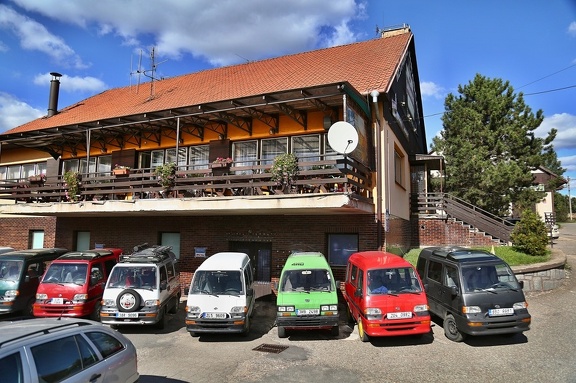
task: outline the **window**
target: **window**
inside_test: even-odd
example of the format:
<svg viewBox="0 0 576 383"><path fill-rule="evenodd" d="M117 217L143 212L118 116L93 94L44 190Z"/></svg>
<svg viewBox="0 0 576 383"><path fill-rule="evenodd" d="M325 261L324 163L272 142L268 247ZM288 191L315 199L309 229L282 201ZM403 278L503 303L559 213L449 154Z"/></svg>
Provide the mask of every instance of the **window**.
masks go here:
<svg viewBox="0 0 576 383"><path fill-rule="evenodd" d="M55 382L59 382L69 377L74 375L82 370L83 362L83 358L80 354L78 345L74 336L70 336L31 347L31 349L39 379L40 381L50 383Z"/></svg>
<svg viewBox="0 0 576 383"><path fill-rule="evenodd" d="M358 234L328 234L328 260L331 265L345 266L350 255L358 251Z"/></svg>
<svg viewBox="0 0 576 383"><path fill-rule="evenodd" d="M98 350L104 358L106 358L124 349L124 346L119 340L108 334L100 332L87 332L86 335L95 345Z"/></svg>
<svg viewBox="0 0 576 383"><path fill-rule="evenodd" d="M244 166L257 165L258 155L258 148L257 141L245 141L243 142L237 142L233 143L233 156L235 164L239 166ZM237 171L236 174L244 174L248 173L248 171Z"/></svg>
<svg viewBox="0 0 576 383"><path fill-rule="evenodd" d="M79 169L79 160L77 159L71 159L73 160L69 160L63 161L62 166L62 174L64 174L69 171L77 172Z"/></svg>
<svg viewBox="0 0 576 383"><path fill-rule="evenodd" d="M159 267L160 271L160 280L161 284L164 283L166 283L168 279L167 274L166 268L165 266L161 266Z"/></svg>
<svg viewBox="0 0 576 383"><path fill-rule="evenodd" d="M180 259L180 233L176 232L162 232L164 233L160 233L161 238L159 243L163 246L170 246L172 247L172 251L175 255L177 259Z"/></svg>
<svg viewBox="0 0 576 383"><path fill-rule="evenodd" d="M178 158L176 158L176 148L168 149L166 151L166 161L164 162L171 163L169 162L177 163L178 166L185 166L187 163L187 148L179 147L178 150Z"/></svg>
<svg viewBox="0 0 576 383"><path fill-rule="evenodd" d="M447 266L445 268L444 285L448 287L455 287L453 286L460 288L459 284L458 271L455 267Z"/></svg>
<svg viewBox="0 0 576 383"><path fill-rule="evenodd" d="M151 166L149 166L153 169L164 164L164 151L162 150L156 150L151 152Z"/></svg>
<svg viewBox="0 0 576 383"><path fill-rule="evenodd" d="M0 371L2 371L2 382L7 383L24 383L24 376L22 367L22 363L20 354L19 352L6 356L0 360Z"/></svg>
<svg viewBox="0 0 576 383"><path fill-rule="evenodd" d="M42 230L31 230L29 234L29 244L30 242L29 248L43 248L44 246L44 231Z"/></svg>
<svg viewBox="0 0 576 383"><path fill-rule="evenodd" d="M189 148L189 169L207 169L209 162L209 145L202 145L198 146L193 146Z"/></svg>
<svg viewBox="0 0 576 383"><path fill-rule="evenodd" d="M401 186L404 186L404 181L405 183L404 176L404 155L400 152L398 148L395 147L394 154L394 162L395 178L395 182Z"/></svg>
<svg viewBox="0 0 576 383"><path fill-rule="evenodd" d="M320 135L307 135L305 136L298 136L292 138L292 153L298 157L299 161L303 161L307 162L312 161L318 161L320 153Z"/></svg>
<svg viewBox="0 0 576 383"><path fill-rule="evenodd" d="M112 156L110 155L105 155L107 156L102 156L98 157L97 162L97 172L104 175L109 175L112 169Z"/></svg>
<svg viewBox="0 0 576 383"><path fill-rule="evenodd" d="M427 274L428 279L441 283L442 264L438 262L430 261L429 263L428 272L428 276Z"/></svg>
<svg viewBox="0 0 576 383"><path fill-rule="evenodd" d="M275 138L273 139L266 139L262 140L261 145L261 154L262 164L271 164L274 158L281 154L288 153L288 142L287 138Z"/></svg>
<svg viewBox="0 0 576 383"><path fill-rule="evenodd" d="M95 157L90 157L89 162L89 166L87 166L87 159L82 157L79 161L79 171L82 173L92 173L96 172L96 166L97 158Z"/></svg>
<svg viewBox="0 0 576 383"><path fill-rule="evenodd" d="M90 249L90 232L88 231L78 231L80 232L76 232L76 249L77 251L81 251Z"/></svg>

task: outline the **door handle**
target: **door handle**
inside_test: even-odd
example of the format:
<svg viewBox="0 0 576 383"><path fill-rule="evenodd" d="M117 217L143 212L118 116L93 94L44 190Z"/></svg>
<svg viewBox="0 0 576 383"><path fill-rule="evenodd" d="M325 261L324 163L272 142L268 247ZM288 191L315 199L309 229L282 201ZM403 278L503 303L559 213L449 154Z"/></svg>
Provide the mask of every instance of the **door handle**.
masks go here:
<svg viewBox="0 0 576 383"><path fill-rule="evenodd" d="M90 377L89 382L96 382L101 376L101 374L94 374Z"/></svg>

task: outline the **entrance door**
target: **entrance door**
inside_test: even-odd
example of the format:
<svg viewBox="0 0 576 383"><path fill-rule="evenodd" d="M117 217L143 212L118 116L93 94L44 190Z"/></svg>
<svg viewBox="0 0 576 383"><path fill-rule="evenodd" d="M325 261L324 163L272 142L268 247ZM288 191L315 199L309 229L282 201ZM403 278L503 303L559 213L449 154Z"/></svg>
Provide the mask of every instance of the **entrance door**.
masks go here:
<svg viewBox="0 0 576 383"><path fill-rule="evenodd" d="M255 281L263 281L270 282L271 278L271 250L272 244L269 242L252 242L230 241L230 251L242 252L248 254L255 269Z"/></svg>

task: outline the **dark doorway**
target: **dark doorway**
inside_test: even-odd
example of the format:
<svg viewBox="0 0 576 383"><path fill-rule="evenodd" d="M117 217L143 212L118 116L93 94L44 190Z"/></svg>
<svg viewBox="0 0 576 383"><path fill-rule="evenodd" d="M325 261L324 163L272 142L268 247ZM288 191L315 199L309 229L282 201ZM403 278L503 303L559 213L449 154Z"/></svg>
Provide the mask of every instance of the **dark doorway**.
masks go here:
<svg viewBox="0 0 576 383"><path fill-rule="evenodd" d="M231 241L230 246L231 251L243 252L249 255L255 269L255 281L271 281L271 254L272 244L269 242L253 242Z"/></svg>

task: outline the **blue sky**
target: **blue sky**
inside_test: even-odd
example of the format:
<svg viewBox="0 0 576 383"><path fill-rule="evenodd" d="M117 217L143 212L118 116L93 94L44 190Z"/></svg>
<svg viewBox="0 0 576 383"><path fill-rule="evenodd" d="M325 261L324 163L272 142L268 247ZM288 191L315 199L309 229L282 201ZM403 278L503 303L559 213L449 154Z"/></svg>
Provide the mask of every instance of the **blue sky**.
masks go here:
<svg viewBox="0 0 576 383"><path fill-rule="evenodd" d="M205 69L375 38L377 28L408 24L414 34L428 143L442 129L441 116L444 110L444 97L472 80L476 73L509 81L516 91L524 93L526 103L535 111L542 108L546 119L536 133L543 137L552 128L559 130L554 146L571 182L571 195L576 196L576 82L576 2L572 0L485 0L481 1L441 0L188 0L101 0L97 1L27 0L3 0L0 8L0 133L47 114L50 72L62 73L59 103L59 109L110 88L137 84L138 77L130 74L138 69L139 51L143 51L141 69L150 69L150 48L155 47L158 77L171 77Z"/></svg>

